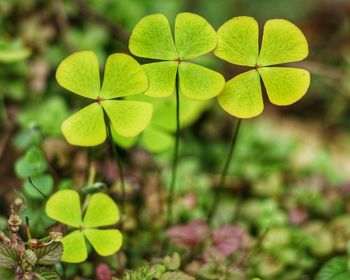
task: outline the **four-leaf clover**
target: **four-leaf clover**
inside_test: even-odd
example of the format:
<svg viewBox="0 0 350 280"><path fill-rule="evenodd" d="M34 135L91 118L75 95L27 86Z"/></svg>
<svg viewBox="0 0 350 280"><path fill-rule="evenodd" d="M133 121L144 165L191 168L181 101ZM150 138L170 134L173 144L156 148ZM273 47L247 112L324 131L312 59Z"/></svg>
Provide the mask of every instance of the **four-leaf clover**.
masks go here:
<svg viewBox="0 0 350 280"><path fill-rule="evenodd" d="M119 219L119 213L117 205L108 195L101 193L96 193L91 196L83 219L82 214L79 193L73 190L62 190L51 196L47 202L46 207L46 212L49 217L60 222L68 225L77 229L65 236L62 240L64 250L62 257L62 261L74 263L84 262L87 258L87 250L85 238L87 238L93 247L100 255L105 256L112 255L120 249L122 242L122 235L118 229L99 229L97 228L116 224Z"/></svg>
<svg viewBox="0 0 350 280"><path fill-rule="evenodd" d="M154 97L165 97L173 94L175 87L177 74L179 83L179 91L185 96L192 99L201 100L209 99L218 95L224 87L225 81L221 74L202 66L192 63L186 61L200 56L210 52L217 46L217 34L210 24L203 18L195 14L189 13L181 13L176 16L175 24L174 41L168 20L164 15L158 14L150 15L143 18L134 28L129 43L129 48L132 54L141 57L162 60L161 62L155 62L143 65L149 79L149 87L145 94Z"/></svg>
<svg viewBox="0 0 350 280"><path fill-rule="evenodd" d="M145 102L121 100L112 100L114 99L144 92L148 87L148 78L144 71L138 62L129 55L118 53L109 56L106 63L103 83L101 88L98 59L94 53L90 51L83 51L72 54L62 61L57 70L56 75L56 79L60 85L70 91L87 98L95 100L95 102L87 106L65 120L62 125L62 131L68 142L74 145L85 146L92 146L97 145L105 141L106 135L105 112L111 122L113 127L118 134L128 137L135 136L144 130L150 121L153 109L151 104Z"/></svg>
<svg viewBox="0 0 350 280"><path fill-rule="evenodd" d="M261 76L271 103L281 106L289 105L299 100L306 93L310 83L310 73L304 69L284 67L266 67L268 66L290 62L300 61L308 56L308 44L303 34L298 27L288 21L279 19L273 19L266 22L264 29L261 48L259 54L259 32L258 23L252 17L236 17L223 24L218 30L218 45L214 52L216 56L231 63L256 68L237 76L227 82L223 91L218 97L218 101L222 108L228 113L240 118L249 118L257 116L262 112L264 107L260 81Z"/></svg>

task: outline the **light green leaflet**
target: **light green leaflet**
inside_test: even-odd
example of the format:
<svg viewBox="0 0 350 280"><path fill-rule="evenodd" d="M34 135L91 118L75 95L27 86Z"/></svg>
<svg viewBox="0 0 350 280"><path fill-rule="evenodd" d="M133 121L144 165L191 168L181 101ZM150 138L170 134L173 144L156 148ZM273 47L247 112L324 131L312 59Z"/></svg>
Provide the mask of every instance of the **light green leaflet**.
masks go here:
<svg viewBox="0 0 350 280"><path fill-rule="evenodd" d="M262 113L264 107L260 81L260 76L264 84L270 101L275 105L284 106L292 104L302 98L308 90L310 83L310 73L304 69L284 67L266 67L273 65L303 60L308 54L308 45L305 37L298 27L288 21L279 19L273 19L266 22L264 29L261 49L259 54L259 32L258 23L252 17L235 17L222 25L218 30L218 44L214 52L216 56L231 63L246 66L254 67L256 69L240 74L227 82L223 91L218 97L218 101L221 106L226 112L239 118L252 118Z"/></svg>
<svg viewBox="0 0 350 280"><path fill-rule="evenodd" d="M114 129L121 135L128 137L135 136L142 132L148 125L152 116L153 108L151 104L144 102L121 100L112 100L114 99L142 93L148 88L148 79L143 69L137 61L128 55L120 53L113 54L108 57L105 68L104 79L101 89L100 80L99 65L96 55L90 51L82 51L71 55L61 62L56 73L56 79L60 85L70 91L87 98L95 100L95 102L87 106L71 116L64 121L61 128L64 135L68 142L74 145L83 146L94 146L103 143L106 138L106 131L104 111L111 122Z"/></svg>
<svg viewBox="0 0 350 280"><path fill-rule="evenodd" d="M179 84L180 92L185 96L191 99L200 100L206 100L215 97L221 92L224 87L225 81L221 74L202 66L184 61L195 58L210 52L217 46L217 36L215 31L209 23L203 18L195 14L189 13L181 13L176 16L175 25L174 40L167 18L161 14L150 15L143 18L134 28L129 41L129 50L135 55L141 57L161 60L165 61L151 63L142 65L149 79L149 87L145 94L152 97L164 97L171 96L174 91L177 72L179 76Z"/></svg>
<svg viewBox="0 0 350 280"><path fill-rule="evenodd" d="M148 151L155 153L161 153L173 147L175 139L173 136L176 130L176 117L174 113L176 106L176 99L174 95L166 98L154 98L144 95L140 95L127 98L151 103L154 107L154 111L152 119L149 125L139 137L130 138L122 137L114 132L113 138L118 145L124 148L129 148L135 144L139 140L140 145ZM180 118L181 130L195 122L210 104L208 100L204 101L192 100L185 97L180 99Z"/></svg>
<svg viewBox="0 0 350 280"><path fill-rule="evenodd" d="M97 228L116 224L119 220L119 211L117 206L113 200L107 195L102 193L93 194L89 200L83 219L79 194L73 190L62 190L51 196L47 202L46 207L46 212L49 217L60 222L68 225L77 229L65 236L62 240L64 251L62 257L62 261L73 263L77 263L85 261L87 257L86 239L90 242L93 247L100 255L105 256L112 255L120 249L122 242L122 235L117 229L99 229Z"/></svg>

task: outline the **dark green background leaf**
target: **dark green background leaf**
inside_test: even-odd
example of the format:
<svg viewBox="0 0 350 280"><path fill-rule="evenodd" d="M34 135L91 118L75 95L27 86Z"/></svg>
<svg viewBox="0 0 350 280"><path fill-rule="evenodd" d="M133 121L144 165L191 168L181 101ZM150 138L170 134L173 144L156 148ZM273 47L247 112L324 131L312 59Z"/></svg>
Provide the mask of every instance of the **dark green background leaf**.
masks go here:
<svg viewBox="0 0 350 280"><path fill-rule="evenodd" d="M324 265L320 271L317 275L316 280L349 280L350 278L350 273L347 266L347 258L337 257L332 259Z"/></svg>
<svg viewBox="0 0 350 280"><path fill-rule="evenodd" d="M13 268L19 257L18 253L14 249L10 248L7 244L3 243L0 242L0 267L2 268L6 268L8 269Z"/></svg>
<svg viewBox="0 0 350 280"><path fill-rule="evenodd" d="M53 265L59 262L63 252L63 248L62 243L58 242L56 242L43 247L33 249L33 250L36 254L38 258L37 264L47 265Z"/></svg>
<svg viewBox="0 0 350 280"><path fill-rule="evenodd" d="M61 279L57 273L53 271L46 268L41 268L34 271L35 273L35 280L61 280Z"/></svg>
<svg viewBox="0 0 350 280"><path fill-rule="evenodd" d="M34 146L33 146L26 152L24 156L19 159L16 163L15 167L16 173L19 177L30 177L39 175L46 170L47 166L47 164L43 153L38 147Z"/></svg>

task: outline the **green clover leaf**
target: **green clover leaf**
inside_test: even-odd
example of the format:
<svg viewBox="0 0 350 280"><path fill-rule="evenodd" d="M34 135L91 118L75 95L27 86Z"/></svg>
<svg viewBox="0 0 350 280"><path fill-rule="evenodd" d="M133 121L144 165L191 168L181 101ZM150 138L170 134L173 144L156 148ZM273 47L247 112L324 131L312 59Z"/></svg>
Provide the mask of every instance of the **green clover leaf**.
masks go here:
<svg viewBox="0 0 350 280"><path fill-rule="evenodd" d="M16 163L15 168L16 175L23 178L39 176L40 175L47 169L47 164L44 153L36 146L31 146L26 152Z"/></svg>
<svg viewBox="0 0 350 280"><path fill-rule="evenodd" d="M217 46L217 36L215 31L211 25L203 18L195 14L189 13L179 13L176 17L175 24L174 41L169 23L166 17L161 14L155 14L144 17L134 28L129 42L129 50L135 55L141 57L162 60L161 62L155 62L146 64L142 66L149 78L149 87L145 94L152 97L167 97L173 94L175 87L177 72L179 76L179 89L182 94L190 99L201 100L206 100L216 96L221 92L224 87L225 81L222 75L208 68L186 61L210 52Z"/></svg>
<svg viewBox="0 0 350 280"><path fill-rule="evenodd" d="M81 146L94 146L103 143L106 138L106 129L104 115L104 111L110 120L114 129L121 135L128 137L135 136L142 132L146 128L150 121L152 115L153 109L152 105L148 103L123 100L112 100L116 98L120 98L144 92L148 86L148 79L143 69L137 61L128 55L120 53L113 54L109 56L106 63L103 83L101 89L100 82L99 64L96 55L90 51L83 51L72 54L62 61L57 70L56 74L56 78L59 84L64 88L72 92L87 98L95 100L95 102L87 106L66 119L63 123L61 128L64 136L70 144Z"/></svg>
<svg viewBox="0 0 350 280"><path fill-rule="evenodd" d="M221 106L226 112L239 118L249 118L254 117L262 113L264 107L260 81L260 76L264 84L270 101L275 105L284 106L295 103L305 95L310 85L310 73L304 69L284 67L266 67L273 65L303 60L308 54L308 44L306 39L300 29L290 22L282 19L273 19L266 22L264 28L261 48L259 54L259 30L258 23L252 17L235 17L222 25L218 30L218 45L214 52L216 56L231 63L246 66L253 67L256 69L240 74L227 82L223 91L218 97L218 101Z"/></svg>
<svg viewBox="0 0 350 280"><path fill-rule="evenodd" d="M46 212L49 217L60 222L68 225L77 229L65 236L62 240L64 250L62 257L62 261L73 263L77 263L85 261L87 257L87 251L85 237L98 253L103 256L111 255L118 251L122 244L122 235L119 230L113 229L99 229L98 227L110 226L116 224L119 220L119 211L117 205L108 195L101 193L94 193L89 200L83 219L80 200L78 192L71 190L62 190L51 196L47 202L46 207Z"/></svg>

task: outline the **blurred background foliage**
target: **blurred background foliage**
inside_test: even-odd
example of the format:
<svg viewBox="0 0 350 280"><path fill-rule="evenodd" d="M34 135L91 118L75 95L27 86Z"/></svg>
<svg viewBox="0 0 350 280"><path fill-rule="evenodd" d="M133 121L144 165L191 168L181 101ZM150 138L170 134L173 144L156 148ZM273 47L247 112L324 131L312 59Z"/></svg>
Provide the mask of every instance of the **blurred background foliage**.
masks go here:
<svg viewBox="0 0 350 280"><path fill-rule="evenodd" d="M271 18L284 18L292 21L302 29L310 43L310 56L298 65L312 72L312 82L308 93L300 102L288 107L275 107L266 102L263 116L243 122L222 201L210 227L203 222L212 201L214 189L220 174L235 120L221 110L216 101L203 103L183 100L181 145L175 209L177 225L165 233L162 229L164 205L163 199L170 174L174 126L174 97L163 100L152 100L157 110L149 128L138 139L127 139L114 135L126 168L128 194L127 221L125 227L125 242L123 251L110 258L91 257L85 264L56 267L66 279L96 279L102 279L103 272L114 270L116 275L125 268L138 268L175 251L181 253L181 269L201 279L245 279L252 278L289 280L306 279L332 279L333 275L344 275L344 280L349 279L347 254L350 235L350 2L346 0L215 0L69 0L9 0L0 2L0 212L0 229L6 229L5 219L10 201L15 197L21 197L25 202L24 216L29 216L34 235L42 235L55 223L43 214L43 199L25 179L28 165L34 162L43 168L33 171L33 180L47 196L56 189L73 188L89 191L97 186L85 186L87 164L89 156L86 150L69 146L62 137L60 126L63 119L83 105L84 99L69 94L57 86L54 75L59 62L74 51L94 50L102 62L112 52L127 52L128 37L133 27L143 16L153 13L164 13L172 23L177 13L184 11L195 12L205 17L217 28L233 16L246 15L256 17L262 29L264 21ZM109 193L118 200L120 193L117 170L106 144L92 150L93 163L96 168L96 181L103 181L109 188ZM227 79L242 72L245 68L228 64L208 55L198 59L201 63L222 72ZM165 235L172 243L166 252L160 252L159 242ZM101 268L102 261L109 266Z"/></svg>

